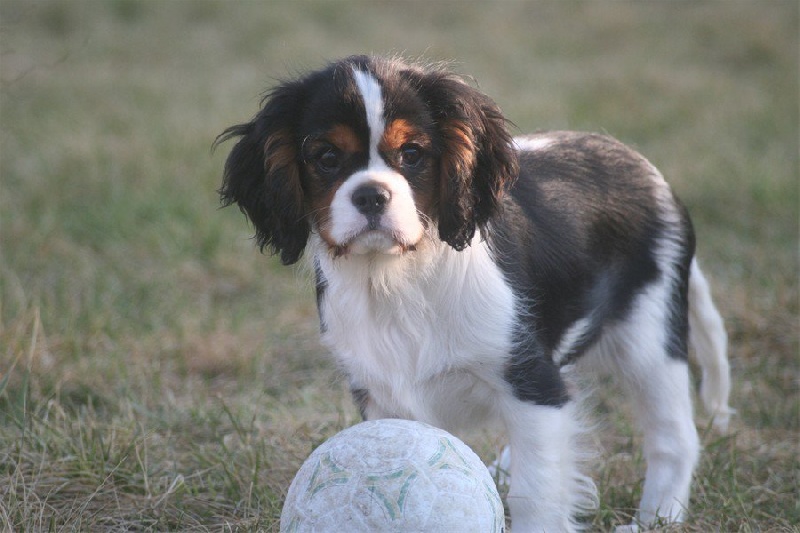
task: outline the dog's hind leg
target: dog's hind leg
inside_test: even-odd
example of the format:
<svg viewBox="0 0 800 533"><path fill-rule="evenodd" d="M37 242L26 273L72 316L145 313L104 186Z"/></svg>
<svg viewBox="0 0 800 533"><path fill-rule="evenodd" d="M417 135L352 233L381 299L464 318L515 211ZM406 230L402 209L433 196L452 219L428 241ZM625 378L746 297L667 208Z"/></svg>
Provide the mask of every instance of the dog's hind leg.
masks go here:
<svg viewBox="0 0 800 533"><path fill-rule="evenodd" d="M661 365L652 367L658 377L657 382L648 384L640 383L634 386L633 398L637 418L644 434L644 455L648 465L637 520L643 524L656 524L660 519L670 523L682 521L688 507L691 478L699 453L699 441L693 420L690 396L688 367L684 362L667 360Z"/></svg>
<svg viewBox="0 0 800 533"><path fill-rule="evenodd" d="M683 521L688 507L691 479L699 455L700 445L693 418L686 336L686 306L679 305L681 298L674 298L672 284L663 280L654 284L635 299L630 315L613 333L615 372L630 395L636 419L644 438L644 456L647 466L642 498L636 520L644 526ZM682 313L684 327L676 327L682 320L675 320L675 313Z"/></svg>

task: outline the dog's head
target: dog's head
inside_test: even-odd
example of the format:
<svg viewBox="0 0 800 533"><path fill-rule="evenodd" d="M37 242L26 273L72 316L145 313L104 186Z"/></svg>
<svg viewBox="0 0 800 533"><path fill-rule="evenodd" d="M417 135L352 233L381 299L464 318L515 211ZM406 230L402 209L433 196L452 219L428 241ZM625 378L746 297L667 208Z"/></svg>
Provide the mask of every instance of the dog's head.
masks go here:
<svg viewBox="0 0 800 533"><path fill-rule="evenodd" d="M335 257L348 254L400 254L414 250L423 238L435 236L461 251L498 210L504 191L517 174L517 157L503 116L495 103L456 76L438 68L426 68L391 59L357 56L343 59L298 80L281 84L265 97L261 110L251 122L234 126L221 134L217 141L239 138L227 160L220 195L225 206L236 202L253 223L259 245L280 254L283 264L295 263L304 251L310 232L316 232Z"/></svg>

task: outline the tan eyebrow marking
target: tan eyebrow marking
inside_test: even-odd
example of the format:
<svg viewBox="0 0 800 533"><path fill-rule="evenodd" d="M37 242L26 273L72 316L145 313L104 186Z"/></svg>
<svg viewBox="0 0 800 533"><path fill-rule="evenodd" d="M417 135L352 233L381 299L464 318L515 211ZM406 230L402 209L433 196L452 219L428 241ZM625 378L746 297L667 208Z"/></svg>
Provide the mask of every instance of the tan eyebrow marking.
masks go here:
<svg viewBox="0 0 800 533"><path fill-rule="evenodd" d="M379 145L379 149L384 152L397 150L404 144L413 140L417 142L423 141L426 137L422 131L405 119L394 119L386 128L384 132Z"/></svg>
<svg viewBox="0 0 800 533"><path fill-rule="evenodd" d="M340 151L347 153L354 153L366 151L366 147L364 147L353 129L348 126L341 124L337 124L330 129L324 136L327 141L335 145Z"/></svg>

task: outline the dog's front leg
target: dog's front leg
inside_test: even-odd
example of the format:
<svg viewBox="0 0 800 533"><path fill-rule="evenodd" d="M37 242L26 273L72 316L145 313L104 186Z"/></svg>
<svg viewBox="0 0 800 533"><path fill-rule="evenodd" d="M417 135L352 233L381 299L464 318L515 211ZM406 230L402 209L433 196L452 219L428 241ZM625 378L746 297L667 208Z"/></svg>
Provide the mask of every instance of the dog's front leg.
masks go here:
<svg viewBox="0 0 800 533"><path fill-rule="evenodd" d="M575 407L571 401L561 407L543 406L518 400L508 409L506 421L511 453L510 474L510 489L507 500L511 515L513 533L567 532L576 530L575 516L579 509L596 505L596 490L592 481L578 470L577 436L579 429L575 416Z"/></svg>

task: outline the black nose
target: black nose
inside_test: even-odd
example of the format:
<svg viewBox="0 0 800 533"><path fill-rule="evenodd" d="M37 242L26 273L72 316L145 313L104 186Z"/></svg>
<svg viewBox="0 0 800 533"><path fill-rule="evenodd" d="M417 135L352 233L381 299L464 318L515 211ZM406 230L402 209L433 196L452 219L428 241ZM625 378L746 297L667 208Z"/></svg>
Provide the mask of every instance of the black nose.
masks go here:
<svg viewBox="0 0 800 533"><path fill-rule="evenodd" d="M364 185L355 190L352 196L352 200L353 204L360 213L366 216L370 216L379 215L383 213L391 198L390 192L381 186L371 185Z"/></svg>

